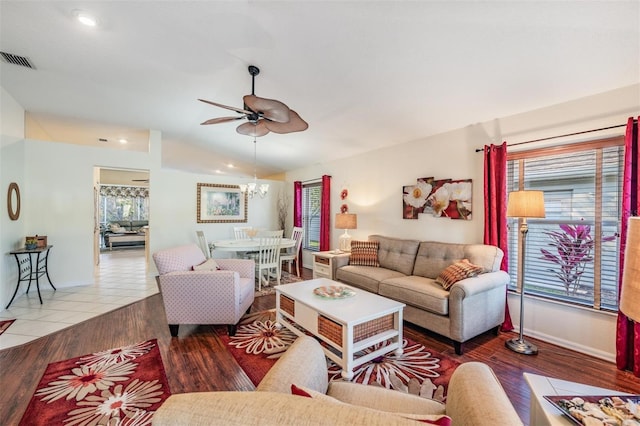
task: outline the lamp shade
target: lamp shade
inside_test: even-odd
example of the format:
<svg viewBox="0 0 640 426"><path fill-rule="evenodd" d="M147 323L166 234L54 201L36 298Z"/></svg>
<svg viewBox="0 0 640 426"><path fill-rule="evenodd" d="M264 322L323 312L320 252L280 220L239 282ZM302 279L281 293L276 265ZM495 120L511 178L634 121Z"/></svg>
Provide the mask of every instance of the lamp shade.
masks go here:
<svg viewBox="0 0 640 426"><path fill-rule="evenodd" d="M348 213L337 213L335 219L335 229L357 229L357 215Z"/></svg>
<svg viewBox="0 0 640 426"><path fill-rule="evenodd" d="M619 305L619 309L629 318L636 322L640 322L640 217L630 217L628 222L626 244L623 274Z"/></svg>
<svg viewBox="0 0 640 426"><path fill-rule="evenodd" d="M507 214L508 217L532 218L545 218L544 194L543 191L524 190L522 191L518 191L510 192L508 197Z"/></svg>

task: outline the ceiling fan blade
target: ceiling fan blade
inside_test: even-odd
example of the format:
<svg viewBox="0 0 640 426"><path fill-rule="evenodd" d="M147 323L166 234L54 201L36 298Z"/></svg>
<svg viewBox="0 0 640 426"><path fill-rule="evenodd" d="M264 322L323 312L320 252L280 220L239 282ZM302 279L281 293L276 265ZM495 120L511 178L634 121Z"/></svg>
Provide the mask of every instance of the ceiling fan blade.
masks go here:
<svg viewBox="0 0 640 426"><path fill-rule="evenodd" d="M269 129L265 125L266 121L262 119L255 122L257 123L252 122L248 122L238 126L236 130L239 134L256 137L260 137L265 135L269 133Z"/></svg>
<svg viewBox="0 0 640 426"><path fill-rule="evenodd" d="M281 123L270 121L265 121L265 127L270 131L281 134L303 131L307 129L308 125L294 110L290 110L290 121L287 123Z"/></svg>
<svg viewBox="0 0 640 426"><path fill-rule="evenodd" d="M253 111L257 112L263 117L275 122L286 123L290 120L289 113L290 110L287 105L279 101L275 100L258 97L254 95L245 95L243 98L245 105Z"/></svg>
<svg viewBox="0 0 640 426"><path fill-rule="evenodd" d="M239 117L225 117L213 118L205 121L200 124L202 125L206 125L222 123L226 122L233 121L245 118L246 117L243 116Z"/></svg>
<svg viewBox="0 0 640 426"><path fill-rule="evenodd" d="M198 99L199 101L212 105L226 109L232 110L243 114L248 114L248 115L252 114L252 111L249 111L242 109L234 107L228 106L210 101L202 99Z"/></svg>

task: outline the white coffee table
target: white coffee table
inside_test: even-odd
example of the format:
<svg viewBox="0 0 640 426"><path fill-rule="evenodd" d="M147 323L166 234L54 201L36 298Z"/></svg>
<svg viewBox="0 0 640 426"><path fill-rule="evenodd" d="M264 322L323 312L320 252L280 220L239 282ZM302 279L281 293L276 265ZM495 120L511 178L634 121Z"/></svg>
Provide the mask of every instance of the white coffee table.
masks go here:
<svg viewBox="0 0 640 426"><path fill-rule="evenodd" d="M393 351L398 355L403 353L402 342L403 309L405 304L324 278L320 278L291 284L276 286L276 321L298 335L304 335L308 332L325 343L323 347L326 356L342 367L342 377L350 381L354 376L354 368L370 360ZM313 294L314 288L333 285L345 286L357 293L352 297L341 299L326 299ZM356 357L356 353L377 344L389 341L375 350Z"/></svg>
<svg viewBox="0 0 640 426"><path fill-rule="evenodd" d="M576 424L571 421L558 409L545 399L544 396L575 395L581 395L585 396L594 395L630 395L628 394L614 391L609 389L601 388L529 373L522 373L531 390L530 407L530 426L571 426Z"/></svg>

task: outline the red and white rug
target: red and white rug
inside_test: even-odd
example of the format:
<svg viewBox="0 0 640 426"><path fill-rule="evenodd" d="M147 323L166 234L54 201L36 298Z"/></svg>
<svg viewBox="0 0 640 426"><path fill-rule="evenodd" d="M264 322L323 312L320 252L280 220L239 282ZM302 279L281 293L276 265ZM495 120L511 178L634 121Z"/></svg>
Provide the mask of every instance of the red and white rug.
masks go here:
<svg viewBox="0 0 640 426"><path fill-rule="evenodd" d="M354 370L354 382L378 386L419 395L426 398L442 401L446 400L446 388L452 373L460 362L432 350L405 337L403 343L404 354L396 355L392 352L365 363ZM274 310L248 314L240 322L235 336L222 335L221 339L226 343L229 350L243 370L256 386L271 367L295 340L296 336L285 328L276 327ZM341 368L328 359L329 380L341 380ZM362 352L375 351L375 346Z"/></svg>
<svg viewBox="0 0 640 426"><path fill-rule="evenodd" d="M48 365L22 418L20 425L51 425L55 424L79 426L98 425L126 425L135 426L150 425L153 414L162 403L170 394L165 371L157 344L157 339L94 353Z"/></svg>
<svg viewBox="0 0 640 426"><path fill-rule="evenodd" d="M13 319L9 320L4 320L0 321L0 335L1 335L8 329L10 325L12 325L15 320L16 319Z"/></svg>

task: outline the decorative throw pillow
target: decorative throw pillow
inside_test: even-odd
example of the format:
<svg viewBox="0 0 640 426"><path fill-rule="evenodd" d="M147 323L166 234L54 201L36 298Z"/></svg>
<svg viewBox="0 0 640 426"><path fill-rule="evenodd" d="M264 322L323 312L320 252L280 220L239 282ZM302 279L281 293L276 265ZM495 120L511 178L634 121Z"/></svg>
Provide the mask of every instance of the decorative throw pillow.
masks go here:
<svg viewBox="0 0 640 426"><path fill-rule="evenodd" d="M203 264L195 265L193 266L193 270L196 271L211 271L220 270L220 266L216 263L214 259L209 259L202 263Z"/></svg>
<svg viewBox="0 0 640 426"><path fill-rule="evenodd" d="M435 280L438 283L446 290L447 290L454 284L460 280L476 276L484 272L485 272L484 268L470 263L468 259L463 259L444 269Z"/></svg>
<svg viewBox="0 0 640 426"><path fill-rule="evenodd" d="M351 241L351 254L349 260L349 265L379 267L380 265L378 259L378 253L379 241Z"/></svg>

